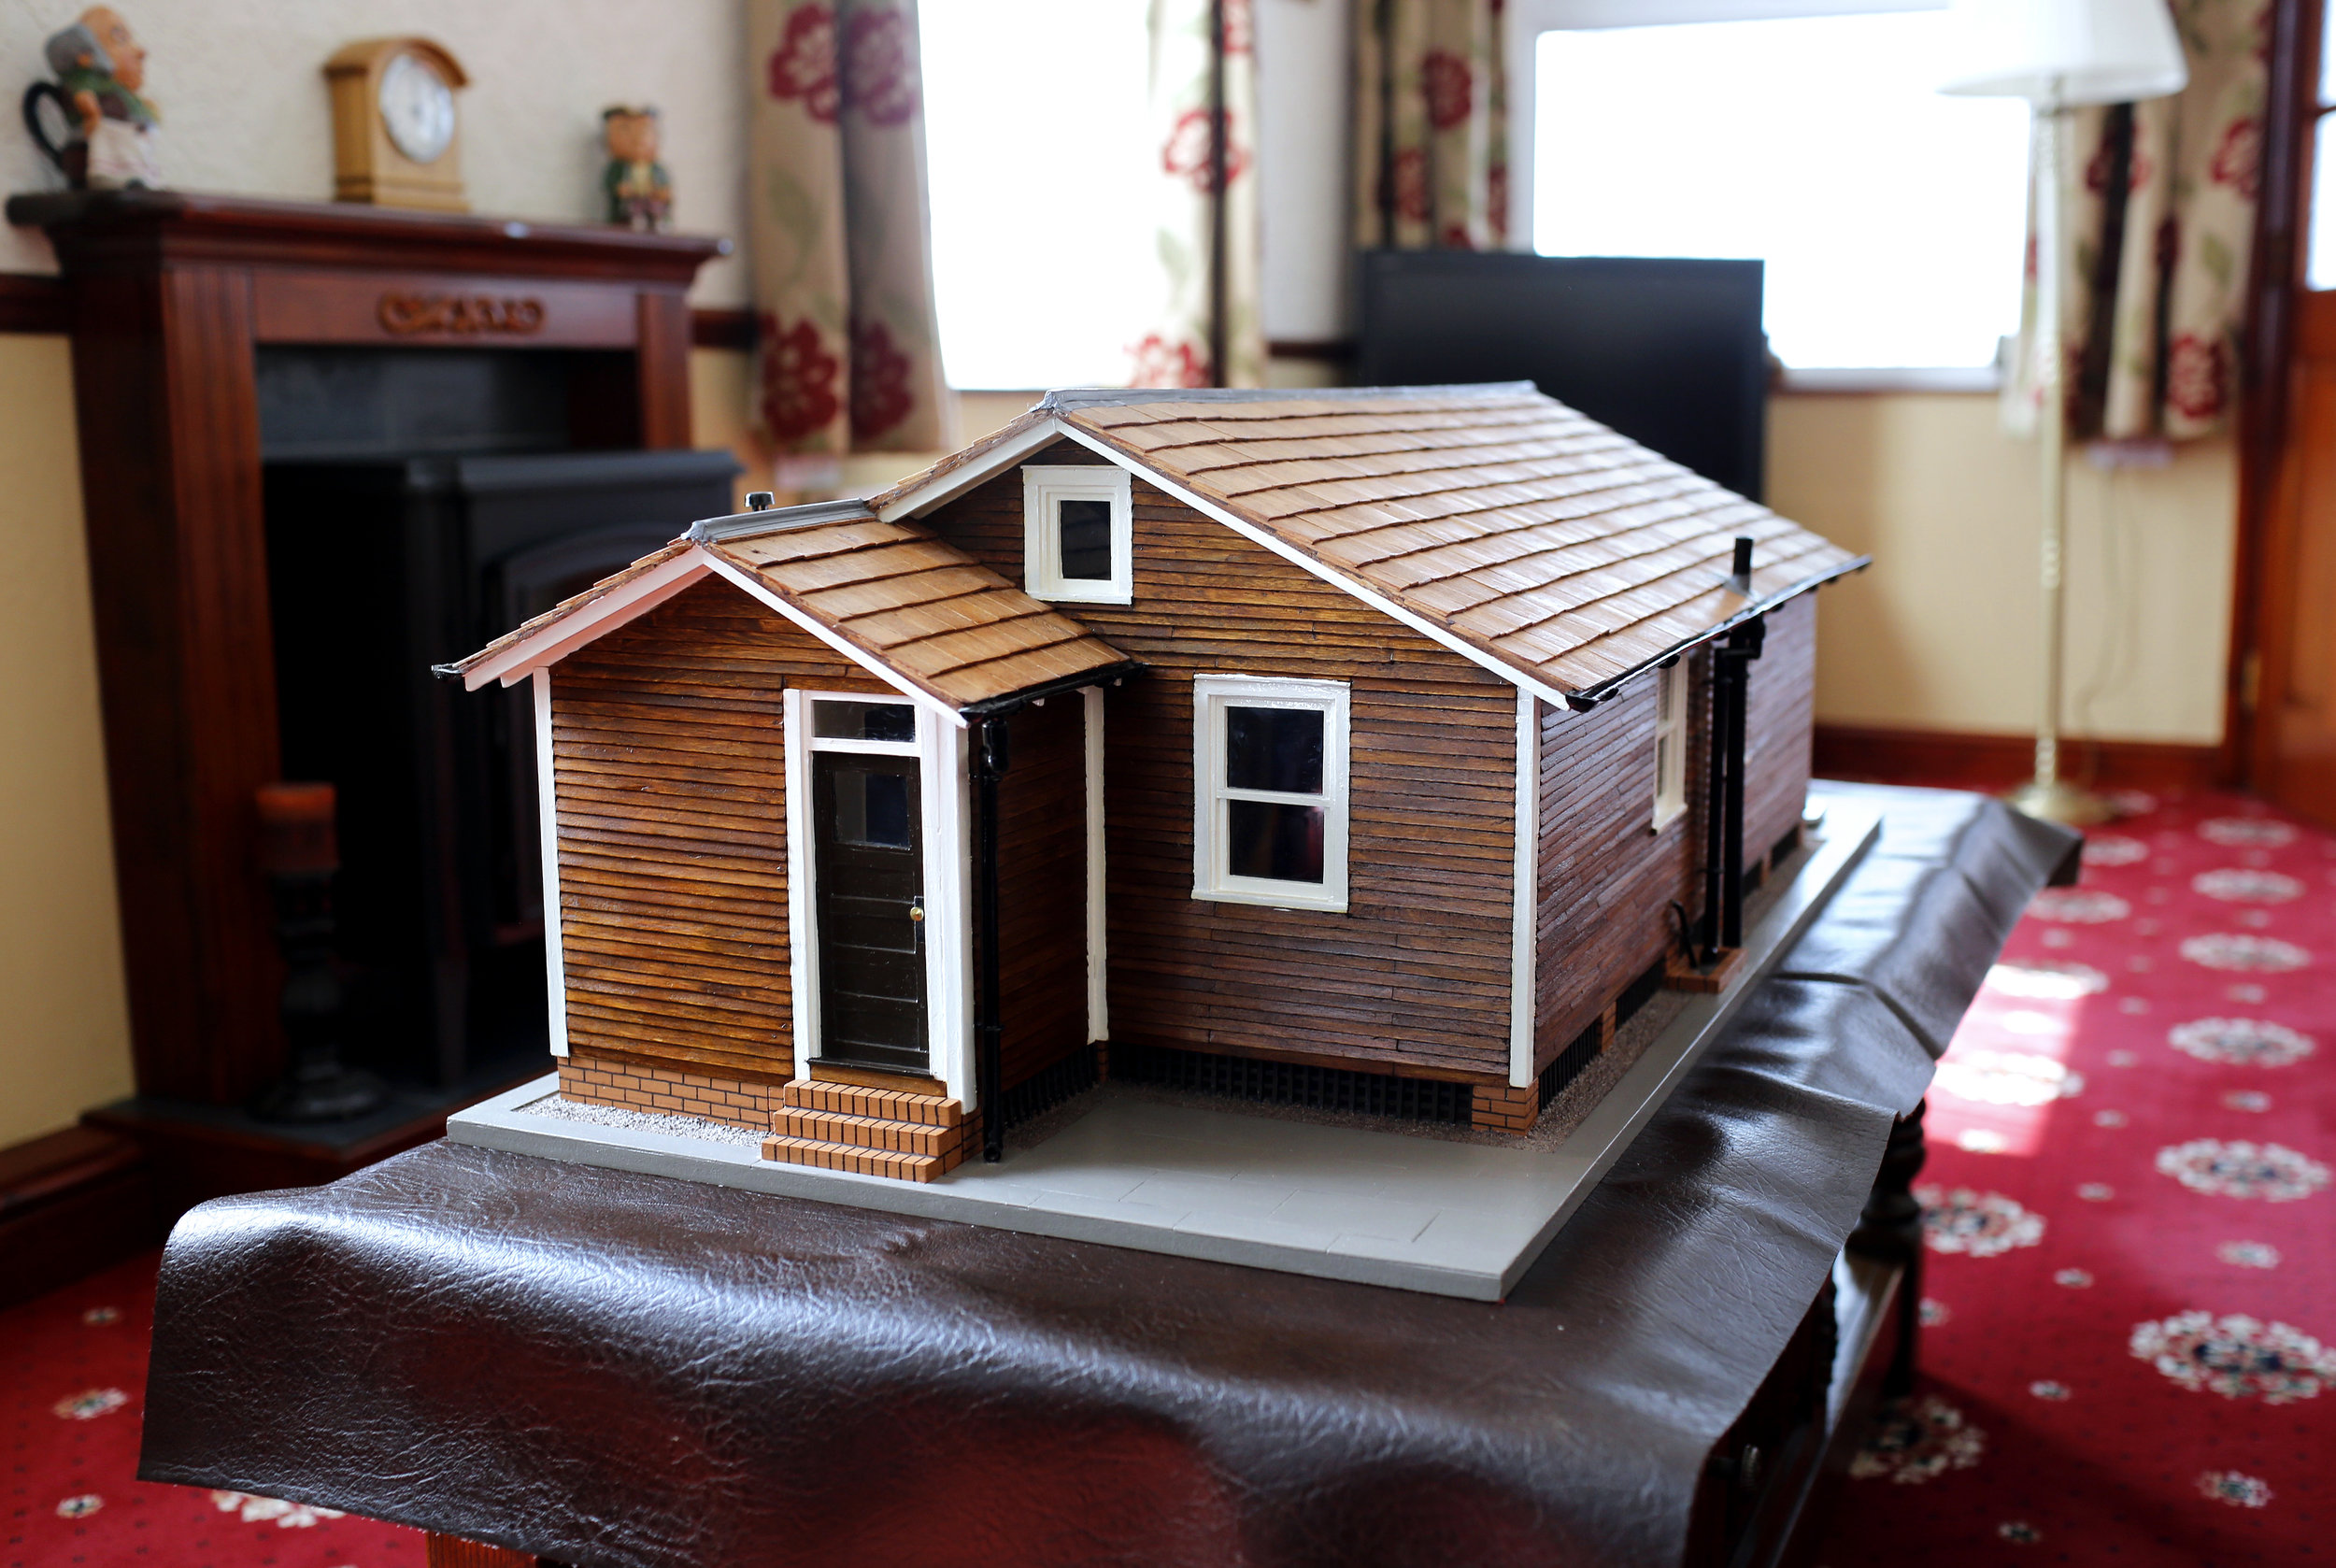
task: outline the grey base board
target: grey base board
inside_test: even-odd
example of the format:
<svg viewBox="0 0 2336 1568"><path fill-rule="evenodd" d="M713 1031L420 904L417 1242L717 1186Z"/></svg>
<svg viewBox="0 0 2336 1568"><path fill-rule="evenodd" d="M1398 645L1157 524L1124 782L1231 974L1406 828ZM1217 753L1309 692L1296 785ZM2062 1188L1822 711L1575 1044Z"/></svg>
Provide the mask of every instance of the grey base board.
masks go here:
<svg viewBox="0 0 2336 1568"><path fill-rule="evenodd" d="M532 1113L526 1108L558 1089L548 1076L449 1118L450 1140L559 1160L1029 1233L1480 1300L1504 1296L1818 912L1879 834L1880 811L1864 802L1817 796L1827 806L1824 840L1747 934L1738 978L1722 992L1695 995L1574 1132L1554 1147L1508 1147L1276 1118L1100 1093L1093 1107L1047 1138L994 1164L972 1162L928 1184L764 1162L751 1148L641 1128L605 1126Z"/></svg>

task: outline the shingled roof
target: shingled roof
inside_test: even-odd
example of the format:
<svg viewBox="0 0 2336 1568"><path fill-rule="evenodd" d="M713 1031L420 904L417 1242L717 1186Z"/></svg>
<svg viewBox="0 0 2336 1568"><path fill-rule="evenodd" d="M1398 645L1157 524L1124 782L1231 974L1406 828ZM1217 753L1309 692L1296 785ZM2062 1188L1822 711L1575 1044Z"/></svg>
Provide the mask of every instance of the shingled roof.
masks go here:
<svg viewBox="0 0 2336 1568"><path fill-rule="evenodd" d="M1478 386L1287 392L1057 392L993 436L870 500L884 518L919 516L1048 441L1066 435L1147 476L1172 493L1503 674L1577 706L1750 616L1868 562L1731 492L1518 382ZM1730 588L1729 562L1737 536L1756 541L1749 594Z"/></svg>
<svg viewBox="0 0 2336 1568"><path fill-rule="evenodd" d="M913 524L885 522L857 502L776 509L699 522L680 539L509 633L466 659L438 668L475 688L498 678L508 684L713 572L721 575L886 679L956 713L1078 677L1132 665L1128 657L1065 616L1017 589L996 571Z"/></svg>

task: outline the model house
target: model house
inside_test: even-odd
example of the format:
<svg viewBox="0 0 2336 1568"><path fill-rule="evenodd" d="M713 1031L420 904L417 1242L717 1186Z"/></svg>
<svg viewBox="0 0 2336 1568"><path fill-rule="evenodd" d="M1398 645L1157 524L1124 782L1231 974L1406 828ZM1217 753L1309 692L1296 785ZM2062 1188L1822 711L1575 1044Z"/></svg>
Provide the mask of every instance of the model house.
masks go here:
<svg viewBox="0 0 2336 1568"><path fill-rule="evenodd" d="M565 1095L771 1128L771 1158L929 1179L1010 1122L1108 1072L1226 1089L1275 1074L1321 1103L1519 1130L1666 974L1732 941L1721 906L1799 828L1809 767L1816 588L1862 562L1521 385L1304 392L1056 392L992 436L874 497L717 518L453 667L469 685L534 683L554 1033ZM1713 670L1734 664L1741 701L1721 695L1715 776Z"/></svg>

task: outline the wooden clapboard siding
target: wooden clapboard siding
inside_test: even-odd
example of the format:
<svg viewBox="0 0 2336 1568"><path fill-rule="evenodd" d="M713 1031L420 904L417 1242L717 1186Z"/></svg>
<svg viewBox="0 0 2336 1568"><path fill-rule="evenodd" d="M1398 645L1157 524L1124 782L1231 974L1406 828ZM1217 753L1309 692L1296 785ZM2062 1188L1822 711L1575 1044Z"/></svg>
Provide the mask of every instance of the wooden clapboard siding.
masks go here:
<svg viewBox="0 0 2336 1568"><path fill-rule="evenodd" d="M1010 764L999 786L1002 1058L1004 1084L1010 1088L1077 1050L1087 1040L1085 751L1083 698L1075 691L1039 707L1024 707L1008 720Z"/></svg>
<svg viewBox="0 0 2336 1568"><path fill-rule="evenodd" d="M727 582L712 577L562 661L553 670L553 738L568 1034L575 1050L749 1076L789 1074L793 1066L788 941L785 772L780 695L788 685L881 693L866 674Z"/></svg>
<svg viewBox="0 0 2336 1568"><path fill-rule="evenodd" d="M1805 594L1769 613L1762 658L1750 666L1746 717L1746 786L1745 848L1748 862L1757 862L1802 819L1812 771L1816 628L1816 595Z"/></svg>
<svg viewBox="0 0 2336 1568"><path fill-rule="evenodd" d="M1105 800L1110 1008L1114 1039L1489 1082L1505 1080L1511 948L1515 696L1505 682L1138 480L1133 485L1134 604L1076 606L1069 610L1114 646L1154 668L1107 693ZM1349 911L1343 916L1192 899L1192 677L1206 672L1340 679L1351 684ZM933 512L927 525L1020 585L1023 535L1021 475L1010 470ZM1029 460L1047 464L1102 461L1063 441Z"/></svg>
<svg viewBox="0 0 2336 1568"><path fill-rule="evenodd" d="M1657 679L1650 673L1593 711L1576 713L1541 703L1540 827L1535 1029L1535 1069L1545 1066L1597 1018L1623 986L1661 956L1675 938L1670 905L1675 899L1692 918L1699 915L1708 772L1709 656L1689 656L1687 809L1658 833L1653 829Z"/></svg>

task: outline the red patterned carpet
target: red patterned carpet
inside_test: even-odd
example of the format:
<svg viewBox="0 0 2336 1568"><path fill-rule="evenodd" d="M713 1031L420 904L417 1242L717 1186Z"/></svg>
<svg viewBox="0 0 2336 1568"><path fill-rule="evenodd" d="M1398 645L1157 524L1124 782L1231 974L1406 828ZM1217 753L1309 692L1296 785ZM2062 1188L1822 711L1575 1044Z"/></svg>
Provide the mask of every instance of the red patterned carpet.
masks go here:
<svg viewBox="0 0 2336 1568"><path fill-rule="evenodd" d="M1835 1568L2046 1562L2144 1568L2326 1561L2335 1555L2336 1377L2336 837L2231 796L2168 802L2092 834L2082 886L2039 897L1955 1039L1930 1100L1924 1383L1910 1405L1868 1446L1819 1561Z"/></svg>
<svg viewBox="0 0 2336 1568"><path fill-rule="evenodd" d="M1925 1385L1864 1454L1818 1561L1834 1568L2036 1562L2177 1568L2329 1561L2336 1512L2336 835L2295 825L2249 802L2219 795L2157 806L2093 835L2083 887L2041 897L1955 1040L1930 1100ZM10 1416L7 1568L146 1563L180 1568L421 1568L418 1532L231 1493L139 1484L133 1479L154 1262L146 1258L0 1317L0 1391Z"/></svg>

